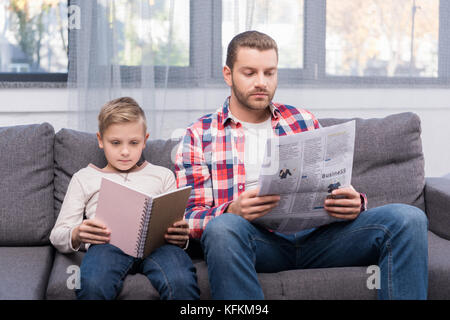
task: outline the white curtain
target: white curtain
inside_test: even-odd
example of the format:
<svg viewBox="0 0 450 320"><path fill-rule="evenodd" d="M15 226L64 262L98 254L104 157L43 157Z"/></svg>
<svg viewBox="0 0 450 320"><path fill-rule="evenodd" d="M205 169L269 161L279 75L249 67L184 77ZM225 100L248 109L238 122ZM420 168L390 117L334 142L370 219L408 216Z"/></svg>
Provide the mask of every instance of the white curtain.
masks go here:
<svg viewBox="0 0 450 320"><path fill-rule="evenodd" d="M223 81L221 70L225 59L226 47L234 35L246 30L257 30L267 33L277 41L279 48L279 92L286 88L298 87L301 95L301 85L325 86L329 83L352 87L368 84L372 87L401 86L406 87L418 84L441 84L439 75L449 73L448 45L449 41L441 33L450 28L440 16L447 16L445 2L433 0L212 0L71 0L71 4L79 6L81 10L81 28L69 32L69 78L68 82L71 111L70 126L85 131L97 131L97 115L101 106L110 99L127 95L136 99L146 112L151 138L170 138L173 132L184 128L199 117L219 108L230 91ZM299 106L303 101L277 101Z"/></svg>
<svg viewBox="0 0 450 320"><path fill-rule="evenodd" d="M171 122L165 111L170 83L179 76L178 70L185 69L189 64L189 1L166 0L72 0L70 4L80 7L80 29L69 30L69 65L68 80L70 116L69 126L83 131L92 132L98 131L97 116L102 105L112 99L123 96L132 96L146 112L149 131L153 139L164 137L170 129L166 128ZM188 14L183 18L175 21L175 14L179 15Z"/></svg>

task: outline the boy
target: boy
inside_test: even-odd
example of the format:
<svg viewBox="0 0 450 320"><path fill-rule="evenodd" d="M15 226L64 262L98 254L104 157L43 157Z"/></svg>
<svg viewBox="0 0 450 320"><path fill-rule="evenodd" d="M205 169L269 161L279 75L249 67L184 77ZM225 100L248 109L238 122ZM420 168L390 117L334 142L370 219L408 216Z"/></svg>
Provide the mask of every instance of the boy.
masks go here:
<svg viewBox="0 0 450 320"><path fill-rule="evenodd" d="M95 219L95 214L102 177L107 177L153 195L163 193L176 188L176 184L173 173L168 169L145 162L138 164L149 135L146 131L146 120L144 112L132 98L122 97L111 101L104 105L99 114L99 131L97 135L99 147L104 150L108 165L101 169L91 164L75 173L71 180L58 218L50 236L51 243L62 253L77 251L84 245L88 248L81 265L81 288L75 291L78 299L115 299L120 292L126 275L139 272L145 274L152 284L159 292L161 299L199 299L195 269L190 258L183 249L187 246L189 228L186 221L180 220L167 230L165 236L168 243L154 251L151 255L144 259L140 259L127 255L118 248L109 243L111 232L99 220Z"/></svg>

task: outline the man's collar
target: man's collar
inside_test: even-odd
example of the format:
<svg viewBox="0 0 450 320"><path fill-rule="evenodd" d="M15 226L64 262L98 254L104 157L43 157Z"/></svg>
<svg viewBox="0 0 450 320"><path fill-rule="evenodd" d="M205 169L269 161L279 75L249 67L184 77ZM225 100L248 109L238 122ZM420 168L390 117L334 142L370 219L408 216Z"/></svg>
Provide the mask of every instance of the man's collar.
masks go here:
<svg viewBox="0 0 450 320"><path fill-rule="evenodd" d="M223 106L222 109L222 125L224 126L228 120L228 119L233 120L233 119L231 116L231 111L230 113L229 107L230 97L228 97L225 101ZM278 115L280 112L277 107L276 105L271 102L269 105L269 106L271 113L272 119L278 119Z"/></svg>

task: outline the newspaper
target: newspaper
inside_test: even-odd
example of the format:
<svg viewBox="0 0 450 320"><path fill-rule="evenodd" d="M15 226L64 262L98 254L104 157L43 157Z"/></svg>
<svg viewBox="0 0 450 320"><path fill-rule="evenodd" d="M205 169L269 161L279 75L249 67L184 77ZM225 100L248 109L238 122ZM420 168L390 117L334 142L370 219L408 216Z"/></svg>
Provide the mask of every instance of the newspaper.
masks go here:
<svg viewBox="0 0 450 320"><path fill-rule="evenodd" d="M330 216L324 208L324 201L333 189L350 186L352 173L355 136L355 120L345 123L292 135L275 137L268 139L264 159L259 178L259 196L276 194L280 195L279 205L262 217L254 220L254 223L264 226L272 230L288 234L334 222L344 220Z"/></svg>

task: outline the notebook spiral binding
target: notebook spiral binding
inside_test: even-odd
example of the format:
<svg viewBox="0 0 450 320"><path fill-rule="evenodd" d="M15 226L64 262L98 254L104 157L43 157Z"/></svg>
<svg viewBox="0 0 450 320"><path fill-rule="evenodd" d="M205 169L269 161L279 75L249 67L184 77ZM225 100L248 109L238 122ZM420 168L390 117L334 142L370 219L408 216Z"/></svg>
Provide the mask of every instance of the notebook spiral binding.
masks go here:
<svg viewBox="0 0 450 320"><path fill-rule="evenodd" d="M144 251L145 244L148 227L149 222L151 213L152 199L148 198L145 198L145 201L143 207L143 211L141 217L138 234L137 237L135 249L136 255L138 258L142 258Z"/></svg>

